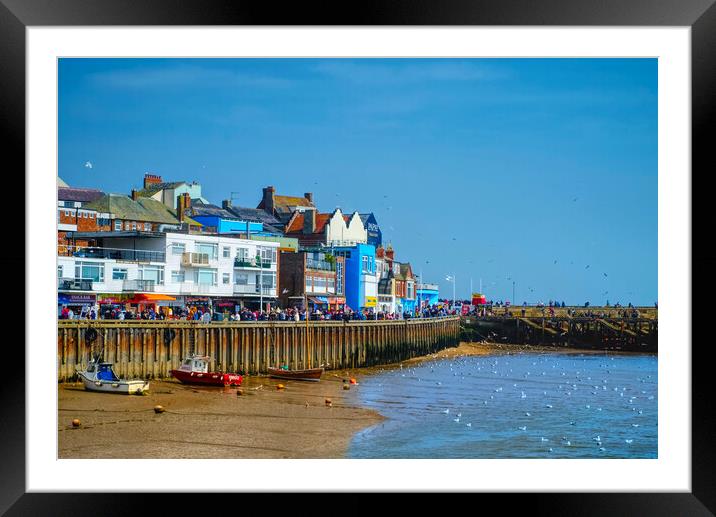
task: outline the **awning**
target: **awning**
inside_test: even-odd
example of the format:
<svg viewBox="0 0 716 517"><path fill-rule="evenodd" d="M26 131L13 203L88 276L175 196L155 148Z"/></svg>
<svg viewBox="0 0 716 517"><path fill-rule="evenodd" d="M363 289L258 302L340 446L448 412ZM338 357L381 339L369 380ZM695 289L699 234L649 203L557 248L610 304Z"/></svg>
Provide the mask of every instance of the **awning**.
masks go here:
<svg viewBox="0 0 716 517"><path fill-rule="evenodd" d="M160 294L151 294L139 293L135 294L133 298L127 301L127 303L140 303L144 302L167 301L175 301L177 298L166 295Z"/></svg>
<svg viewBox="0 0 716 517"><path fill-rule="evenodd" d="M308 298L312 303L317 304L328 304L328 300L326 297L316 296L314 297L310 297Z"/></svg>

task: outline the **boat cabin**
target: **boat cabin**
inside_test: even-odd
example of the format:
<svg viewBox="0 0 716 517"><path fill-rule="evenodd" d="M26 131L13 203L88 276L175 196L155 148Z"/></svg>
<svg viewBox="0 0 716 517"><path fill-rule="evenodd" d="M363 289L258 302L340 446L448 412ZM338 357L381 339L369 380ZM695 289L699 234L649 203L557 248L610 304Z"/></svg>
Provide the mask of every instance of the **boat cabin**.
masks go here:
<svg viewBox="0 0 716 517"><path fill-rule="evenodd" d="M97 380L106 381L118 381L120 380L114 372L112 367L112 363L98 363L90 362L87 367L86 372L94 375Z"/></svg>
<svg viewBox="0 0 716 517"><path fill-rule="evenodd" d="M190 372L208 373L208 368L210 357L206 356L190 356L185 358L178 370Z"/></svg>

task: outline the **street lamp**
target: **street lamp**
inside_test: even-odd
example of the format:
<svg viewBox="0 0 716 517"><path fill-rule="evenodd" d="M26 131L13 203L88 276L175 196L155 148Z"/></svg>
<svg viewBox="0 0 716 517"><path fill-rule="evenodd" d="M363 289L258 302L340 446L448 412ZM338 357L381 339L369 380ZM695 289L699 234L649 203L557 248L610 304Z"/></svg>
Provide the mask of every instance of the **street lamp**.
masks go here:
<svg viewBox="0 0 716 517"><path fill-rule="evenodd" d="M455 286L456 282L456 277L454 273L452 276L448 275L447 277L446 275L446 280L451 281L453 284L453 307L455 306L456 296L456 290Z"/></svg>

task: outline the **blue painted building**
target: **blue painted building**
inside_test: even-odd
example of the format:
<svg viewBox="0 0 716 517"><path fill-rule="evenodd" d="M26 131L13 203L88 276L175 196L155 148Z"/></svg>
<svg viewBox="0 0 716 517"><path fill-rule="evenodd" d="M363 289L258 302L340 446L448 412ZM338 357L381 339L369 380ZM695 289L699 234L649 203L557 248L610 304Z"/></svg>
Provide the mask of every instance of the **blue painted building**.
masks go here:
<svg viewBox="0 0 716 517"><path fill-rule="evenodd" d="M203 225L217 228L217 233L223 234L238 233L246 233L250 229L251 234L260 235L263 233L263 223L243 221L234 219L227 219L211 215L195 215L191 218Z"/></svg>
<svg viewBox="0 0 716 517"><path fill-rule="evenodd" d="M429 305L433 305L438 303L439 295L439 286L435 284L422 283L418 285L416 292L417 294L417 303L421 306Z"/></svg>
<svg viewBox="0 0 716 517"><path fill-rule="evenodd" d="M360 310L365 309L376 310L377 304L377 291L378 281L376 273L375 247L368 244L358 244L351 247L339 247L331 248L332 253L337 256L342 256L345 260L345 292L346 304L353 310Z"/></svg>
<svg viewBox="0 0 716 517"><path fill-rule="evenodd" d="M375 217L373 213L367 213L363 214L359 214L362 222L367 232L367 243L377 248L382 245L382 233Z"/></svg>

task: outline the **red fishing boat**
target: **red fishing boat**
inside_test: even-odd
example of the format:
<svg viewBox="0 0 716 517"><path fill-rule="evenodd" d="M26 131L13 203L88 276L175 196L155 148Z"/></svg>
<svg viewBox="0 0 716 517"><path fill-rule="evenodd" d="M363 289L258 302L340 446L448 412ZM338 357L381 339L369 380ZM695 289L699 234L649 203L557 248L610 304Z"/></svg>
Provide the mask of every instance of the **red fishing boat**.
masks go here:
<svg viewBox="0 0 716 517"><path fill-rule="evenodd" d="M194 384L216 386L240 386L242 382L243 378L240 374L219 372L209 372L208 367L210 359L209 356L189 355L182 363L179 369L173 369L170 373L181 382L185 384Z"/></svg>
<svg viewBox="0 0 716 517"><path fill-rule="evenodd" d="M280 368L275 368L269 367L268 370L270 377L283 379L294 380L311 381L318 382L321 376L324 372L324 368L312 368L300 370L291 370Z"/></svg>

